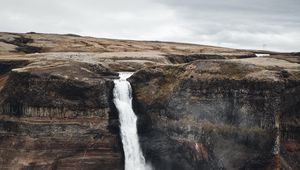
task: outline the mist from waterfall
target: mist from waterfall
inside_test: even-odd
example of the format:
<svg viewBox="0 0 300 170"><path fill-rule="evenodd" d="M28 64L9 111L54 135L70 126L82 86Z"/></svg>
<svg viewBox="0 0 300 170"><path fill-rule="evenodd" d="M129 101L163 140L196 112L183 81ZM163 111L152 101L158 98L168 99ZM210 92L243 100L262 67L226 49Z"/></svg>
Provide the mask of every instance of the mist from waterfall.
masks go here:
<svg viewBox="0 0 300 170"><path fill-rule="evenodd" d="M148 165L146 163L139 143L137 131L137 127L136 122L137 122L137 118L132 108L132 91L130 83L126 79L132 75L132 73L124 72L119 73L120 79L114 81L115 86L113 91L114 99L114 103L119 113L120 129L125 158L125 170L151 170L152 168Z"/></svg>

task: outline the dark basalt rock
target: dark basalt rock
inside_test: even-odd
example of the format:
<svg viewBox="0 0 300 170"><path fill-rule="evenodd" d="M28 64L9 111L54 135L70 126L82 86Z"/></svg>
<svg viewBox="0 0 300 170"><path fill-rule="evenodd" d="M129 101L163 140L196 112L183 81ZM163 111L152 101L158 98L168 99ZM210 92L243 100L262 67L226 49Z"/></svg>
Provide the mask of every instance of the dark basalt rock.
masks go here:
<svg viewBox="0 0 300 170"><path fill-rule="evenodd" d="M14 39L9 41L7 40L3 40L1 39L0 41L10 44L16 45L17 46L16 48L16 52L23 52L27 54L34 53L42 52L42 48L40 47L32 46L28 44L35 42L34 41L34 40L30 38L24 37L23 35L19 35L19 37L15 37Z"/></svg>
<svg viewBox="0 0 300 170"><path fill-rule="evenodd" d="M279 67L267 67L248 64L241 61L208 60L206 61L198 61L185 65L152 67L138 71L130 79L133 88L134 106L139 118L138 129L141 137L140 141L147 160L151 162L156 169L265 169L288 168L299 169L298 148L300 139L298 134L299 130L299 123L291 123L291 118L299 119L299 105L300 76L294 72L289 72ZM286 141L294 148L293 152L286 152ZM276 142L276 138L280 138L280 143ZM292 137L285 137L288 133Z"/></svg>
<svg viewBox="0 0 300 170"><path fill-rule="evenodd" d="M205 53L197 53L195 54L184 55L172 54L166 55L166 56L171 63L176 64L183 63L187 63L192 62L198 60L204 60L211 59L209 60L218 59L229 59L236 58L240 59L245 58L252 58L257 56L253 53L244 53L238 54L240 53L234 54L229 54L215 53L217 54L209 53L205 54Z"/></svg>
<svg viewBox="0 0 300 170"><path fill-rule="evenodd" d="M2 75L10 71L14 68L23 67L29 64L30 62L27 60L17 60L13 61L9 60L2 60L4 61L0 61L0 75Z"/></svg>

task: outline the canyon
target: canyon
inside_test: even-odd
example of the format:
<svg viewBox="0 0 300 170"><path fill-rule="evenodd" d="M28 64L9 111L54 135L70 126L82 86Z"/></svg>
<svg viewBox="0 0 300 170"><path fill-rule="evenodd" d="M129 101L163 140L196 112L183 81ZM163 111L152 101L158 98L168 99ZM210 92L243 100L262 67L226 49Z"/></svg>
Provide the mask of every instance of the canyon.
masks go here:
<svg viewBox="0 0 300 170"><path fill-rule="evenodd" d="M137 130L140 146L146 161L156 170L240 169L300 169L300 53L286 53L258 50L246 50L182 43L147 41L119 40L87 37L71 34L44 34L32 32L28 33L0 33L0 169L88 169L115 170L124 169L125 156L122 141L118 109L114 103L113 90L115 86L114 81L119 79L119 72L135 72L127 79L132 87L132 108L137 117Z"/></svg>

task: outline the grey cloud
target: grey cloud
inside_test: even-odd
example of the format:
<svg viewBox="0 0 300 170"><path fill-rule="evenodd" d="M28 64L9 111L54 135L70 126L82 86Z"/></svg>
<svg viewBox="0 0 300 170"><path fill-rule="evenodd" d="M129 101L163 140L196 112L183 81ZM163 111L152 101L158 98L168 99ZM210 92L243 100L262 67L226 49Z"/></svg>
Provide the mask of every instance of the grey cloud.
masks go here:
<svg viewBox="0 0 300 170"><path fill-rule="evenodd" d="M212 45L217 45L236 48L247 48L258 49L264 47L269 50L282 51L300 51L300 10L296 9L300 6L300 1L296 0L206 0L191 0L187 1L177 0L67 0L5 0L1 2L0 11L0 31L26 32L30 31L43 32L66 33L73 33L92 36L114 38L155 40L188 42Z"/></svg>
<svg viewBox="0 0 300 170"><path fill-rule="evenodd" d="M283 1L279 0L253 0L249 1L243 0L225 0L227 1L216 0L206 1L192 0L187 3L180 0L166 0L161 1L175 10L181 20L186 22L190 31L194 34L189 41L234 47L243 48L262 48L280 51L299 51L300 35L300 12L297 8L300 6L300 2L296 0L287 0Z"/></svg>

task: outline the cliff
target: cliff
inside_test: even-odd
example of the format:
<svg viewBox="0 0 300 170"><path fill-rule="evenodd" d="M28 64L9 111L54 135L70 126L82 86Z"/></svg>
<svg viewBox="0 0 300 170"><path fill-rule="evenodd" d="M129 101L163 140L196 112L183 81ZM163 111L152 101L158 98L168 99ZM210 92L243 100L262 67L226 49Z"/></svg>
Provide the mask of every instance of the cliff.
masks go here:
<svg viewBox="0 0 300 170"><path fill-rule="evenodd" d="M23 67L13 69L7 73L4 73L5 77L1 84L3 84L0 94L0 109L1 119L0 123L1 135L1 158L0 163L2 168L6 169L28 169L32 168L43 169L94 169L102 165L104 169L121 169L122 165L122 149L119 139L117 127L114 127L113 122L117 121L117 114L111 110L111 102L113 85L112 78L116 77L117 73L113 72L99 64L93 64L68 61L40 61L36 62L28 61L22 62L18 61L11 66L23 65Z"/></svg>
<svg viewBox="0 0 300 170"><path fill-rule="evenodd" d="M122 144L120 139L118 114L112 100L113 80L117 78L119 71L127 71L136 72L130 79L133 90L134 103L133 107L138 117L138 128L141 146L147 161L157 169L294 169L300 169L300 138L299 134L300 86L300 58L298 53L279 53L267 51L245 50L191 44L160 42L104 39L71 35L41 34L32 32L24 34L10 33L0 33L0 169L123 169L124 160ZM267 53L271 56L256 57L255 53Z"/></svg>
<svg viewBox="0 0 300 170"><path fill-rule="evenodd" d="M159 66L142 69L133 75L130 79L133 86L136 112L140 118L139 128L141 139L141 143L147 158L154 164L157 169L263 169L299 169L298 159L299 155L299 124L295 122L299 119L299 101L300 83L299 64L279 60L254 58L243 60L201 60L182 65Z"/></svg>

